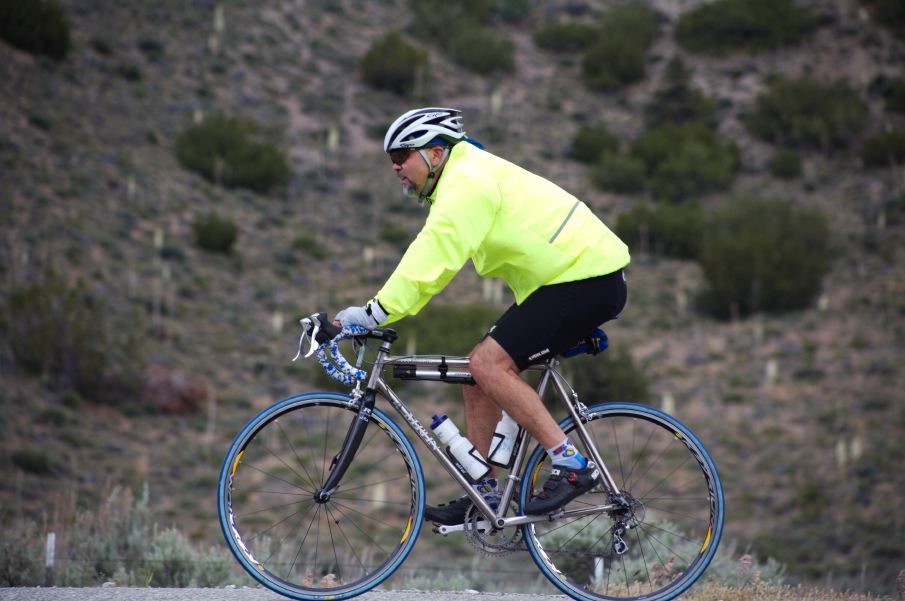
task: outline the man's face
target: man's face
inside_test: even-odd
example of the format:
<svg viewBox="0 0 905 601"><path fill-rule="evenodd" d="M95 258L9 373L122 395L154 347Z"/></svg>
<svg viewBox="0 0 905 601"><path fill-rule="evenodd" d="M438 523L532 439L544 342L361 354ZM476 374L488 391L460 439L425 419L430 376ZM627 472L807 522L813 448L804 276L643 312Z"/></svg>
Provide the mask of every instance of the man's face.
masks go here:
<svg viewBox="0 0 905 601"><path fill-rule="evenodd" d="M408 195L418 195L423 189L429 173L428 167L417 149L411 149L406 156L402 151L396 156L391 155L391 160L394 160L393 169L402 182L404 192ZM436 166L442 158L442 147L431 147L426 150L432 165Z"/></svg>

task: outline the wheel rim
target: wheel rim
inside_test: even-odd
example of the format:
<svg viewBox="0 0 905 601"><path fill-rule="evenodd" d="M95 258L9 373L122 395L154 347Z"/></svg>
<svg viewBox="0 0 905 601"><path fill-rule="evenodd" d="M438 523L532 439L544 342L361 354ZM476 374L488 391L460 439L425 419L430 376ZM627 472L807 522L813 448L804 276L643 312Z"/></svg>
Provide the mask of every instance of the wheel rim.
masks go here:
<svg viewBox="0 0 905 601"><path fill-rule="evenodd" d="M379 584L394 571L411 550L421 525L423 478L414 450L398 429L380 410L374 411L357 456L337 490L323 498L318 496L332 460L341 447L350 420L356 417L357 411L347 398L340 402L331 398L311 398L276 405L255 418L236 439L221 470L220 503L221 526L233 552L245 569L262 584L284 595L302 599L344 598L357 595Z"/></svg>
<svg viewBox="0 0 905 601"><path fill-rule="evenodd" d="M663 413L646 407L626 404L596 407L590 411L594 419L585 425L623 494L615 499L599 488L573 501L566 509L576 509L602 505L616 505L614 509L587 516L568 518L525 526L525 537L533 558L542 570L561 590L578 599L652 599L663 601L677 597L698 578L712 559L722 530L723 511L722 490L714 464L696 437L677 421ZM528 462L529 483L536 490L545 481L550 462L538 448ZM520 502L526 502L530 492L526 487ZM569 421L563 429L568 433L574 429Z"/></svg>

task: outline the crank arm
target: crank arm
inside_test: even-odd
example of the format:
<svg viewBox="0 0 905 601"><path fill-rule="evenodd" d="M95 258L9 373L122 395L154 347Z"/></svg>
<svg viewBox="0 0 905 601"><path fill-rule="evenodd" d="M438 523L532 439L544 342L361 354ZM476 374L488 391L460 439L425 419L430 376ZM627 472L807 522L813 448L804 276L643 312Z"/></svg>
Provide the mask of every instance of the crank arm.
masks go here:
<svg viewBox="0 0 905 601"><path fill-rule="evenodd" d="M516 516L501 518L502 524L496 527L497 531L504 528L539 522L554 521L563 518L578 517L616 510L618 506L614 504L606 504L577 509L573 509L566 511L561 509L549 514ZM465 530L465 524L457 525L437 525L434 530L437 534L447 535L454 532L461 532ZM488 521L482 520L476 524L479 529L485 531L493 527Z"/></svg>
<svg viewBox="0 0 905 601"><path fill-rule="evenodd" d="M465 524L451 525L438 525L433 529L436 533L445 536L451 533L464 532L465 528ZM486 520L482 520L477 522L476 526L479 531L485 532L492 529L492 524Z"/></svg>

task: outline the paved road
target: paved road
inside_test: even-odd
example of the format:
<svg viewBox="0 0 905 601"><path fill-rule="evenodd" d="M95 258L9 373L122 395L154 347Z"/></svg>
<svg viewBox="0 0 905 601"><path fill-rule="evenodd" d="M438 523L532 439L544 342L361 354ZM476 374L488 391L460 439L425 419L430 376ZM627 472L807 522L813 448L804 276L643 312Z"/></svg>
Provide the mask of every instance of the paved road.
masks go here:
<svg viewBox="0 0 905 601"><path fill-rule="evenodd" d="M285 601L286 598L264 589L255 588L181 589L111 587L107 588L0 588L0 601ZM481 593L473 592L378 591L366 593L356 598L362 601L500 601L504 596L508 599L514 597L516 601L563 601L569 597L549 595Z"/></svg>

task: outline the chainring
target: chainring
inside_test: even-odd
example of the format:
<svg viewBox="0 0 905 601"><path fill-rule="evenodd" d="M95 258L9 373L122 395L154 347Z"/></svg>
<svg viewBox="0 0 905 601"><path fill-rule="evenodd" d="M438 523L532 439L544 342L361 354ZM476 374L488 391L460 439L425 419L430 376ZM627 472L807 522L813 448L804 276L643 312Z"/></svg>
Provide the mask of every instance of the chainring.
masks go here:
<svg viewBox="0 0 905 601"><path fill-rule="evenodd" d="M501 557L527 548L523 544L521 527L514 527L504 530L499 530L491 527L485 530L479 527L479 523L486 520L473 504L466 513L463 530L466 540L478 551L489 557Z"/></svg>

